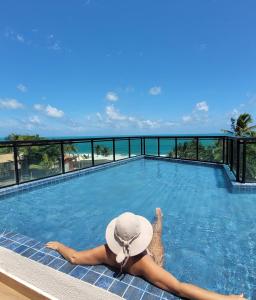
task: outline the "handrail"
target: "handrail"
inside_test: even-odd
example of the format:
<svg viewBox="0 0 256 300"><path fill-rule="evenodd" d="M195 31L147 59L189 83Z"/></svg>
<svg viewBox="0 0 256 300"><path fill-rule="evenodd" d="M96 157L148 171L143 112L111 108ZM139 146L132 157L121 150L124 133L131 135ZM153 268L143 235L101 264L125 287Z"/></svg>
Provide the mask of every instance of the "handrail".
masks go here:
<svg viewBox="0 0 256 300"><path fill-rule="evenodd" d="M93 139L95 141L110 140L114 139L118 140L129 139L138 139L142 138L149 139L154 139L158 138L165 139L173 139L177 138L182 139L211 139L226 138L234 140L241 140L252 141L256 142L256 137L244 137L224 135L161 135L157 136L153 135L147 136L148 135L145 135L141 136L123 136L113 137L109 136L103 137L94 137L62 139L58 138L58 139L53 138L51 139L47 139L43 138L39 140L18 140L14 141L10 140L1 140L0 142L0 146L2 145L25 144L39 144L46 143L57 144L62 142L65 143L72 143L90 141Z"/></svg>

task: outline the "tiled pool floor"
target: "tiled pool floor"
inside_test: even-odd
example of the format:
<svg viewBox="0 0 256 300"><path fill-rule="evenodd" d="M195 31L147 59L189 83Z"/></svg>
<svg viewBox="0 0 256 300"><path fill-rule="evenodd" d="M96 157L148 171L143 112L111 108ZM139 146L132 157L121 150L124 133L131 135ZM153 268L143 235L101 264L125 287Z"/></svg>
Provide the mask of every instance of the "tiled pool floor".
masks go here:
<svg viewBox="0 0 256 300"><path fill-rule="evenodd" d="M53 250L44 247L44 244L40 242L18 233L7 231L0 233L0 246L11 250L23 256L52 268L86 282L109 291L122 297L125 299L140 300L178 299L180 299L154 286L140 278L128 274L124 274L117 278L117 273L111 269L103 265L92 266L80 265L74 265L64 260L60 254Z"/></svg>

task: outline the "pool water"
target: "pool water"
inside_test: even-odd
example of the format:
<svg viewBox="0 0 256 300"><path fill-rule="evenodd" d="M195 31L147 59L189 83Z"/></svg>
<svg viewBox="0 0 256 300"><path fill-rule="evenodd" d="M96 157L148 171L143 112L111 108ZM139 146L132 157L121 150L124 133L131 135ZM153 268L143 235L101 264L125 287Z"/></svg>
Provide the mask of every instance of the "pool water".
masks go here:
<svg viewBox="0 0 256 300"><path fill-rule="evenodd" d="M206 288L225 293L237 293L244 292L247 297L256 298L256 194L233 194L228 191L222 168L142 159L74 178L55 185L50 185L4 198L0 203L0 227L21 233L41 241L57 240L77 249L86 249L104 243L105 229L110 220L125 211L131 211L144 216L153 222L155 207L161 207L164 215L163 239L165 250L165 268L181 280L199 285Z"/></svg>

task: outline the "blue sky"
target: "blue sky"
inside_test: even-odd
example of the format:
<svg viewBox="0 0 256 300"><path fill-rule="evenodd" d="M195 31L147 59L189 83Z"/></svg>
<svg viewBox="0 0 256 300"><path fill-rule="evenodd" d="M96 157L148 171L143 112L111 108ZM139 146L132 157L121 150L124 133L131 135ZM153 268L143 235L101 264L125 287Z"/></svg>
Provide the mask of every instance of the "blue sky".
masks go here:
<svg viewBox="0 0 256 300"><path fill-rule="evenodd" d="M228 127L230 116L236 116L242 112L250 112L255 118L256 96L256 2L252 0L133 0L126 1L114 0L55 0L33 1L8 0L0 2L0 136L5 136L11 132L24 133L37 133L50 136L77 135L91 135L177 133L213 133Z"/></svg>

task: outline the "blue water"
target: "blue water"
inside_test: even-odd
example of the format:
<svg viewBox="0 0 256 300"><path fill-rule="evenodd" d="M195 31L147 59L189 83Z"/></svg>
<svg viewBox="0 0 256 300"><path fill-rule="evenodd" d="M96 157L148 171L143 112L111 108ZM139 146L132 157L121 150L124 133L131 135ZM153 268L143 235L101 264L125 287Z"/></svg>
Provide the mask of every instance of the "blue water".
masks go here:
<svg viewBox="0 0 256 300"><path fill-rule="evenodd" d="M161 207L164 215L163 239L165 250L165 267L181 280L199 285L206 288L225 293L237 293L244 292L247 297L256 298L256 194L232 194L227 190L222 169L161 161L139 160L80 177L75 178L65 182L22 193L3 199L0 203L0 226L19 232L45 242L49 240L58 240L78 249L83 249L96 246L104 242L104 235L106 226L110 220L125 211L131 211L144 216L153 221L155 207Z"/></svg>

